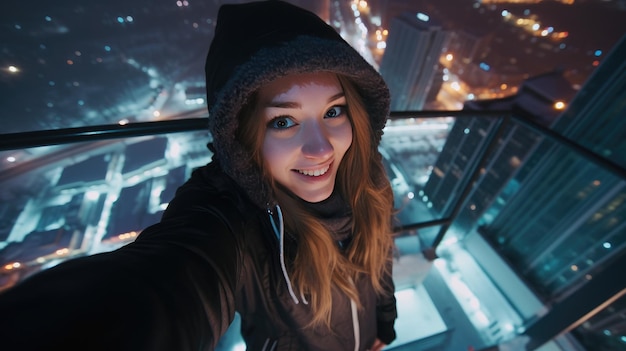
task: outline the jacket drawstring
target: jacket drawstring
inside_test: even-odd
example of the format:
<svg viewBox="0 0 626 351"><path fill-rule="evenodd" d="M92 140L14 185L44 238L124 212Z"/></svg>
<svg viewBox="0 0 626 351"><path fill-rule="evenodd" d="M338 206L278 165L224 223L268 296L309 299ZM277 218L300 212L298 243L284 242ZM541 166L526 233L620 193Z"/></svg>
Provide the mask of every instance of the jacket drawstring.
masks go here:
<svg viewBox="0 0 626 351"><path fill-rule="evenodd" d="M279 241L280 252L279 255L281 267L282 272L287 285L288 290L295 304L299 304L299 301L295 294L290 280L287 272L284 260L284 222L282 212L279 205L276 205L276 211L278 216L279 222L279 227L278 229L270 211L269 214L270 220L274 231ZM308 304L308 302L302 293L301 297L303 304Z"/></svg>
<svg viewBox="0 0 626 351"><path fill-rule="evenodd" d="M352 316L353 328L353 332L355 343L355 349L353 350L358 351L360 348L360 322L359 324L357 305L355 301L351 298L350 297L350 301ZM349 282L356 288L356 287L352 278L349 278Z"/></svg>
<svg viewBox="0 0 626 351"><path fill-rule="evenodd" d="M287 285L288 290L295 304L299 304L299 301L295 294L287 272L284 260L284 222L282 212L279 205L276 205L276 210L279 222L279 226L278 228L271 212L268 209L268 212L273 229L279 241L280 252L279 255L282 272ZM356 302L352 299L350 299L355 343L355 350L360 349L360 328ZM309 304L302 293L301 297L303 304ZM350 283L354 285L353 281L350 277Z"/></svg>

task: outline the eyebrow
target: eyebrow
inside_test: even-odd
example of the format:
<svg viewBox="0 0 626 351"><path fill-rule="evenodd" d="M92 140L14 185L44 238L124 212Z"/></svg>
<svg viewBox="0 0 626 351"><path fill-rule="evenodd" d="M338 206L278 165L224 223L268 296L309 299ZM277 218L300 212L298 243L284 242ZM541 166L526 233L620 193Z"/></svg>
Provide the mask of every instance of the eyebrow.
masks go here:
<svg viewBox="0 0 626 351"><path fill-rule="evenodd" d="M301 108L301 104L296 102L291 102L287 101L283 102L279 101L271 101L264 106L267 108L271 107L280 108L292 108L294 109ZM328 103L332 102L339 99L343 97L345 97L345 95L343 91L340 92L332 96L328 99Z"/></svg>

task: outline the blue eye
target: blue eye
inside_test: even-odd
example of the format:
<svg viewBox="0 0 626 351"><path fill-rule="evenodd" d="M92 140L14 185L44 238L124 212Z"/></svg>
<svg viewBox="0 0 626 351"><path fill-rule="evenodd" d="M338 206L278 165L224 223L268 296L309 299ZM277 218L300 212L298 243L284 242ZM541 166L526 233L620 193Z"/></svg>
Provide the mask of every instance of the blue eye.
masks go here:
<svg viewBox="0 0 626 351"><path fill-rule="evenodd" d="M327 111L324 117L327 118L333 118L341 116L345 114L345 106L333 106L332 108Z"/></svg>
<svg viewBox="0 0 626 351"><path fill-rule="evenodd" d="M274 118L268 122L267 126L270 128L275 129L286 129L292 127L296 125L296 123L288 117L284 116L280 116Z"/></svg>

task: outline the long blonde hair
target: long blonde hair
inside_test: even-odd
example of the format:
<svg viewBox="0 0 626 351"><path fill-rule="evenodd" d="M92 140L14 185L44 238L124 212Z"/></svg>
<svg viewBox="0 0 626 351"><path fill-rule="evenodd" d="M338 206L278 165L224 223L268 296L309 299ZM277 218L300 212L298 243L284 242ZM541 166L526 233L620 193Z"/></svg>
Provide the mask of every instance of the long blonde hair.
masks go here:
<svg viewBox="0 0 626 351"><path fill-rule="evenodd" d="M283 211L286 231L296 238L298 243L293 264L288 267L289 274L296 289L309 297L313 318L310 325L330 324L332 305L332 289L337 288L360 305L358 292L354 283L361 279L369 279L377 294L385 294L381 281L382 275L389 274L391 254L393 243L391 224L393 209L393 197L390 185L386 178L381 156L377 149L377 140L371 126L370 119L360 96L354 85L348 78L337 75L347 101L348 116L351 121L353 140L339 167L335 185L352 208L352 240L345 252L341 252L333 237L323 225L303 207L301 203L274 183L263 162L262 147L264 132L262 121L254 120L256 101L255 95L239 114L239 127L237 137L250 153L252 160L257 163L274 190L274 194Z"/></svg>

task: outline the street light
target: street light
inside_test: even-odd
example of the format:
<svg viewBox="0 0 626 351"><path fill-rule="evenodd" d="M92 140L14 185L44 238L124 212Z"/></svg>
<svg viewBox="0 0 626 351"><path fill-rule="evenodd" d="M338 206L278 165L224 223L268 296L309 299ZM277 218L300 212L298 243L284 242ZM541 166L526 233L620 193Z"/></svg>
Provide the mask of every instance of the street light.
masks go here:
<svg viewBox="0 0 626 351"><path fill-rule="evenodd" d="M566 106L566 104L562 101L556 101L554 104L554 108L557 110L563 110Z"/></svg>
<svg viewBox="0 0 626 351"><path fill-rule="evenodd" d="M17 66L11 65L8 66L8 67L3 70L7 71L8 73L15 74L16 74L20 72L20 70Z"/></svg>

